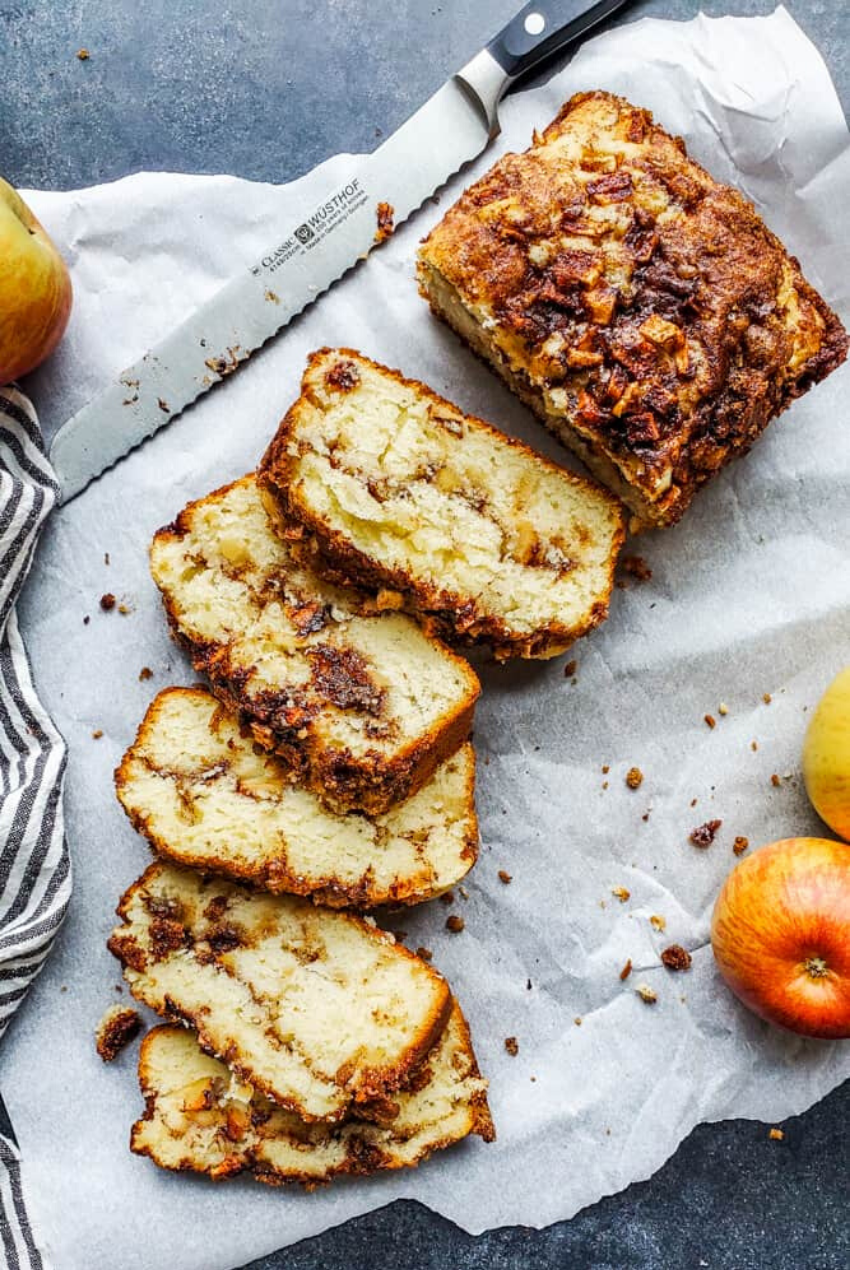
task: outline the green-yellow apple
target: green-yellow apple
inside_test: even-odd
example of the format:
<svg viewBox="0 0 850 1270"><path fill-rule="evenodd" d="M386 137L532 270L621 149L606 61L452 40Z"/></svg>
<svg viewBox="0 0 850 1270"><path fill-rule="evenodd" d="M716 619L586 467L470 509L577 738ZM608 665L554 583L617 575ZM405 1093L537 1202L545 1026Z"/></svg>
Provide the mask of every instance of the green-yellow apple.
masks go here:
<svg viewBox="0 0 850 1270"><path fill-rule="evenodd" d="M72 305L72 288L67 268L58 250L34 214L12 187L0 177L0 386L31 371L49 356L59 342L66 328Z"/></svg>
<svg viewBox="0 0 850 1270"><path fill-rule="evenodd" d="M834 832L850 842L850 666L847 666L832 682L819 702L808 728L803 751L803 775L809 797L816 811Z"/></svg>

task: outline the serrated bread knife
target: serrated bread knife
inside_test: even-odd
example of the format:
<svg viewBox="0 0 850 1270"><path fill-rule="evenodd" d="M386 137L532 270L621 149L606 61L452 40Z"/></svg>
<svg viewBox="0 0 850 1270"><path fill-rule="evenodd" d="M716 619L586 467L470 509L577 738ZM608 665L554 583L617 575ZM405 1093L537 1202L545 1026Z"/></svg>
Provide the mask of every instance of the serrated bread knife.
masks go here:
<svg viewBox="0 0 850 1270"><path fill-rule="evenodd" d="M628 0L532 0L494 39L372 154L353 159L350 175L305 208L301 217L278 236L261 258L217 292L214 297L114 381L60 429L51 446L51 458L61 485L63 501L71 500L92 481L227 376L403 222L465 164L479 155L499 132L498 103L515 80L622 7Z"/></svg>

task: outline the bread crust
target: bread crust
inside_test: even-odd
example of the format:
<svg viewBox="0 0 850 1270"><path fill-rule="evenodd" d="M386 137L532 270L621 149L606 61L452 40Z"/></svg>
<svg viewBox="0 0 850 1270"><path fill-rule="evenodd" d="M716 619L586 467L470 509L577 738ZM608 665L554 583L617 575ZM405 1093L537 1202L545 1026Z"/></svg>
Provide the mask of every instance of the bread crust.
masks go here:
<svg viewBox="0 0 850 1270"><path fill-rule="evenodd" d="M479 834L474 798L475 758L471 744L461 745L463 768L463 834L453 871L437 880L427 854L409 874L396 874L388 886L378 881L365 858L363 873L355 880L346 880L337 873L297 869L290 862L286 834L270 823L267 829L273 842L250 858L222 852L228 844L222 840L219 851L212 849L195 850L177 834L165 835L153 810L146 808L135 789L139 767L167 779L170 775L179 791L183 785L177 774L160 770L148 755L149 747L155 743L159 728L168 726L160 718L173 702L203 703L212 699L204 689L174 687L163 690L152 702L137 731L134 743L126 752L114 775L117 796L135 829L145 837L157 855L203 872L213 872L276 894L287 893L303 896L322 906L366 910L384 905L413 905L433 898L464 878L478 858ZM395 833L393 811L383 817L380 832ZM217 822L212 835L227 838L228 825ZM227 713L218 704L212 718ZM271 779L277 780L279 774L272 772ZM428 790L423 786L422 797L427 796Z"/></svg>
<svg viewBox="0 0 850 1270"><path fill-rule="evenodd" d="M448 322L600 479L629 504L640 526L672 524L681 517L698 488L735 457L747 451L774 416L845 360L848 339L839 319L803 276L799 265L738 191L717 182L687 155L684 143L655 124L650 113L600 91L574 95L525 155L507 155L464 194L423 242L418 265L420 289L436 314Z"/></svg>
<svg viewBox="0 0 850 1270"><path fill-rule="evenodd" d="M487 1143L495 1140L495 1129L466 1021L455 1001L446 1029L413 1085L414 1095L428 1084L430 1068L437 1050L448 1044L451 1066L462 1071L457 1078L469 1086L461 1125L448 1125L442 1136L435 1125L429 1133L412 1133L409 1125L401 1138L395 1137L392 1124L381 1126L353 1117L337 1125L301 1133L297 1125L281 1124L272 1107L262 1096L252 1093L233 1135L224 1103L220 1110L207 1092L201 1089L201 1118L213 1121L218 1159L206 1158L188 1142L183 1155L166 1158L150 1129L151 1123L164 1118L159 1103L162 1093L157 1082L156 1049L174 1030L163 1026L152 1029L142 1043L139 1058L139 1081L146 1109L131 1131L131 1150L170 1171L202 1173L217 1181L247 1171L258 1181L275 1186L297 1183L310 1190L342 1176L366 1176L381 1171L416 1166L434 1152L452 1145L466 1136L478 1135ZM279 1137L295 1141L297 1154L308 1156L312 1148L324 1149L329 1143L342 1148L341 1157L318 1170L276 1166L273 1160L262 1158L264 1141ZM421 1138L412 1155L407 1147L413 1135ZM187 1116L187 1137L192 1127L192 1113ZM402 1101L408 1093L402 1089L397 1097ZM172 1129L170 1137L179 1139L179 1131Z"/></svg>
<svg viewBox="0 0 850 1270"><path fill-rule="evenodd" d="M383 366L353 349L323 347L309 355L301 386L301 395L284 417L258 468L258 480L267 509L279 530L294 538L297 557L338 584L397 592L403 609L415 615L428 633L452 643L489 645L498 661L512 657L547 658L562 653L607 618L617 558L626 532L619 502L606 491L543 457L519 440L508 436L482 419L460 412L457 407L420 381L403 376L399 370ZM592 492L614 524L605 580L598 588L598 596L579 622L566 623L553 616L544 627L528 632L519 630L488 609L479 597L460 595L406 569L391 567L376 555L359 550L348 537L332 528L308 503L294 478L298 469L297 431L302 409L311 401L311 378L329 358L350 359L352 366L363 365L416 394L433 409L458 418L498 446L531 459L539 470L555 473L566 483ZM299 536L292 533L293 525L307 531ZM336 391L345 392L349 387L343 383Z"/></svg>
<svg viewBox="0 0 850 1270"><path fill-rule="evenodd" d="M192 930L190 918L153 919L145 941L133 927L133 910L138 904L151 912L150 895L165 873L174 878L197 876L193 872L155 861L123 894L115 911L123 923L111 933L106 945L122 966L131 994L170 1022L189 1024L196 1030L202 1050L221 1059L240 1078L278 1105L308 1121L341 1121L355 1106L365 1119L390 1120L398 1112L391 1095L408 1083L444 1030L453 1004L448 985L438 972L369 921L351 913L317 909L294 897L262 897L266 903L279 899L290 905L305 904L310 913L323 917L330 930L334 923L346 923L357 928L367 940L393 948L392 957L409 960L416 973L428 977L433 988L433 1003L416 1028L407 1033L405 1045L394 1060L370 1067L359 1063L336 1073L334 1093L321 1096L328 1109L322 1115L308 1109L300 1097L251 1065L232 1040L222 1047L222 1036L227 1031L209 1003L191 1006L171 995L159 993L148 971L176 956L197 958L196 943L203 943L203 964L219 963L208 931ZM208 889L209 901L223 894L251 902L251 890L213 877L199 879ZM165 920L165 927L157 927L157 920ZM223 927L223 934L230 936L230 929ZM225 953L234 946L228 942Z"/></svg>
<svg viewBox="0 0 850 1270"><path fill-rule="evenodd" d="M376 746L356 755L345 745L329 744L317 726L323 692L329 705L335 705L332 676L329 688L314 692L310 704L292 703L292 689L283 684L280 691L248 692L252 669L233 656L232 643L198 640L184 629L177 600L153 574L162 594L166 616L175 641L188 652L194 667L207 675L217 699L246 722L258 743L281 758L291 769L294 776L336 810L362 810L374 815L383 812L418 791L437 769L470 735L480 684L472 668L448 647L434 640L445 663L464 681L463 693L418 736L400 744L388 755ZM204 498L189 503L171 524L156 533L151 555L171 544L180 545L192 532L194 516L207 505L255 482L253 473L218 489ZM362 592L351 591L349 597L354 613L380 621L373 600ZM341 691L347 689L346 669L342 666Z"/></svg>

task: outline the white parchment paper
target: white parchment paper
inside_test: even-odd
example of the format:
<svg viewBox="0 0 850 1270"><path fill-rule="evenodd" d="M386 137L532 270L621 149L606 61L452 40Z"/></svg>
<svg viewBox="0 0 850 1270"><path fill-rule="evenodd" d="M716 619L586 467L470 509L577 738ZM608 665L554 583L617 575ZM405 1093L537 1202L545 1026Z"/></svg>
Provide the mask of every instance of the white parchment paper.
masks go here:
<svg viewBox="0 0 850 1270"><path fill-rule="evenodd" d="M476 721L483 856L469 880L463 935L448 935L441 903L403 916L410 943L428 945L468 1011L500 1138L492 1147L473 1140L408 1174L337 1186L314 1195L165 1175L127 1151L129 1126L140 1110L132 1051L107 1069L94 1054L93 1031L121 976L104 946L117 897L149 858L113 798L111 774L155 689L195 677L168 637L145 557L151 534L191 499L251 468L295 393L308 350L343 342L404 370L558 458L565 455L485 368L428 315L411 278L416 244L440 213L431 206L244 369L51 520L26 597L22 617L39 689L72 747L66 817L77 877L73 910L51 961L2 1047L2 1085L23 1151L32 1217L59 1270L219 1270L403 1196L417 1198L472 1232L508 1223L546 1225L656 1170L697 1122L736 1116L776 1119L805 1109L850 1073L850 1047L806 1041L772 1030L739 1007L717 979L708 942L710 909L740 833L755 845L786 835L823 832L803 793L798 764L808 709L850 652L850 438L846 369L796 404L754 449L701 494L681 526L639 541L653 580L616 592L609 622L576 649L577 683L564 676L564 662L482 669L485 690ZM637 23L590 42L555 80L504 103L502 137L472 171L443 194L443 207L506 148L521 149L573 91L599 86L621 92L656 113L717 176L739 184L801 260L808 277L848 316L848 132L823 62L783 10L768 19ZM223 178L141 175L98 189L31 197L73 264L77 303L67 343L31 386L48 432L275 237L319 178L316 172L286 189ZM673 940L693 950L693 970L674 976L659 966L659 951ZM724 822L713 847L700 852L687 841L691 828L715 816ZM97 599L112 590L133 612L103 614ZM632 764L646 774L638 792L623 781ZM634 994L639 982L657 990L654 1008ZM505 1054L505 1036L518 1036L519 1056ZM618 972L630 957L634 974L622 984Z"/></svg>

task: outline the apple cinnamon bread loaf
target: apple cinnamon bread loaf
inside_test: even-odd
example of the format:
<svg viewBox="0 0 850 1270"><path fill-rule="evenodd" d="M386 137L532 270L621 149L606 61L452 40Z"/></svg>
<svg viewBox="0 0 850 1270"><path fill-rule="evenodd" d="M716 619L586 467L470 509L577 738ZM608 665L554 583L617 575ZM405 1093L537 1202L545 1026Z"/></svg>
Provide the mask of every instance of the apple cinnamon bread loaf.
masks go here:
<svg viewBox="0 0 850 1270"><path fill-rule="evenodd" d="M378 602L409 609L440 637L491 644L496 656L551 657L563 651L607 616L615 560L623 538L622 509L605 491L548 461L478 419L466 415L423 385L349 350L322 349L310 356L299 398L289 410L263 460L257 477L272 515L283 516L284 533L301 524L315 553L301 558L382 592Z"/></svg>
<svg viewBox="0 0 850 1270"><path fill-rule="evenodd" d="M525 154L508 154L463 194L422 244L418 267L421 291L433 307L582 460L591 472L625 501L641 525L667 525L679 519L698 487L753 443L773 417L845 360L848 340L839 319L802 275L799 265L738 191L717 182L686 154L684 143L655 124L650 113L604 91L576 94Z"/></svg>
<svg viewBox="0 0 850 1270"><path fill-rule="evenodd" d="M230 708L243 712L257 741L280 755L304 783L334 807L381 812L420 789L439 764L468 737L480 684L471 668L402 613L376 613L373 599L353 590L330 585L295 560L287 544L273 532L252 474L188 506L172 525L156 533L151 549L151 569L174 631L189 650L195 667L208 673L215 693Z"/></svg>
<svg viewBox="0 0 850 1270"><path fill-rule="evenodd" d="M116 773L116 792L131 821L163 858L248 882L265 890L309 896L314 902L333 907L369 908L385 904L412 904L433 898L461 880L476 861L478 838L474 801L475 754L468 742L441 763L419 792L374 818L357 813L333 813L308 789L294 783L281 761L254 742L248 729L203 688L168 688L155 698Z"/></svg>
<svg viewBox="0 0 850 1270"><path fill-rule="evenodd" d="M353 1117L341 1124L307 1123L238 1081L223 1063L203 1053L192 1030L167 1026L155 1027L142 1042L138 1076L146 1105L144 1116L133 1126L130 1149L166 1169L199 1172L218 1180L248 1170L258 1180L274 1185L298 1181L309 1188L346 1174L370 1174L380 1170L415 1166L432 1152L475 1134L490 1142L495 1136L486 1096L487 1083L480 1076L465 1019L455 1002L446 1027L410 1086L397 1094L398 1114L384 1126Z"/></svg>
<svg viewBox="0 0 850 1270"><path fill-rule="evenodd" d="M117 911L122 920L109 939L109 949L119 960L133 996L168 1019L193 1024L205 1049L220 1056L240 1079L305 1120L341 1120L356 1106L372 1118L391 1118L398 1110L389 1096L407 1083L442 1032L452 1005L447 982L431 967L365 918L317 907L298 897L260 894L220 878L204 878L194 871L156 862L123 895Z"/></svg>

